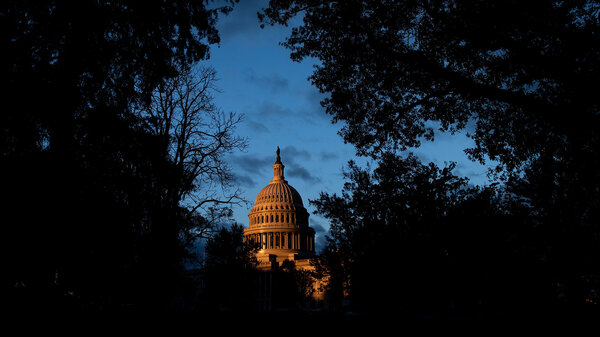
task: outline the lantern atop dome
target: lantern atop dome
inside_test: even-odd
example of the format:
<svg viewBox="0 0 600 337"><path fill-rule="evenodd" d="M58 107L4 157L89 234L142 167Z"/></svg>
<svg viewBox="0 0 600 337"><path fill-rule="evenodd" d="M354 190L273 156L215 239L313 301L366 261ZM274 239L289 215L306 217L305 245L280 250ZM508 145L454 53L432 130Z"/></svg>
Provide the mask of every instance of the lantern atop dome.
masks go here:
<svg viewBox="0 0 600 337"><path fill-rule="evenodd" d="M281 181L285 182L284 174L284 170L285 166L282 164L280 156L280 150L278 146L276 152L277 156L276 161L274 165L273 166L273 180L269 183L281 182Z"/></svg>

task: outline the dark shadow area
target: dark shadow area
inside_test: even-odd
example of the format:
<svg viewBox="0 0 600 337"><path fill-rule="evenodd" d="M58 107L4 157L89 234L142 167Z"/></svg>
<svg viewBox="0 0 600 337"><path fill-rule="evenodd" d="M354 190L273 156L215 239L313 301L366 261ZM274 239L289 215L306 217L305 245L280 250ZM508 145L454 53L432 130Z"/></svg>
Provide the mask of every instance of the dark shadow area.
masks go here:
<svg viewBox="0 0 600 337"><path fill-rule="evenodd" d="M256 270L255 247L242 243L242 227L229 224L231 204L242 201L224 156L245 147L246 140L234 134L240 117L222 112L210 99L217 74L209 68L197 68L197 63L208 58L210 46L220 42L215 20L231 11L235 1L224 1L224 7L209 9L202 2L4 1L0 7L2 78L0 125L0 184L3 197L0 224L1 266L0 307L16 316L41 315L171 316L189 320L254 319L304 319L310 322L341 322L349 327L373 319L385 322L423 321L592 320L600 315L600 9L594 1L322 1L273 1L258 16L267 25L286 24L300 12L306 18L284 43L295 62L311 56L321 62L310 79L325 97L321 103L332 120L341 124L341 136L373 164L362 168L350 161L345 173L346 185L338 194L325 193L311 202L331 225L327 244L309 276L290 262L265 272ZM472 160L498 162L489 174L497 183L476 187L453 173L456 164L440 167L422 162L405 151L435 138L437 131L464 131L468 124L474 147L465 150ZM325 300L316 304L311 298L311 279L323 281ZM206 259L195 254L199 240L206 240ZM441 130L428 129L428 121L440 122Z"/></svg>
<svg viewBox="0 0 600 337"><path fill-rule="evenodd" d="M355 147L358 155L372 158L372 167L360 168L350 163L342 194L325 193L313 202L321 216L328 218L332 226L329 245L323 254L323 269L331 274L331 292L342 310L368 316L394 312L430 319L529 318L589 317L598 310L600 282L600 158L599 43L600 9L592 0L575 3L500 1L439 1L334 2L284 1L272 3L258 15L264 25L284 25L300 14L304 21L282 44L290 50L292 60L319 59L310 80L327 97L320 102L330 117L341 125L341 136ZM475 188L453 174L453 163L441 169L404 153L423 142L435 139L439 132L466 132L475 144L465 151L472 160L497 162L488 174L495 184ZM439 122L440 130L434 130L427 121Z"/></svg>
<svg viewBox="0 0 600 337"><path fill-rule="evenodd" d="M372 173L351 163L346 175L348 182L341 196L322 194L320 198L312 201L319 213L332 220L329 243L321 255L319 268L331 277L329 287L331 307L350 315L426 320L483 320L558 319L591 318L598 313L598 306L593 302L597 281L581 279L568 286L558 282L561 265L545 257L549 251L568 245L572 237L548 238L549 230L540 225L530 206L514 200L505 190L495 186L481 188L467 185L467 180L452 175L452 167L441 169L432 164L423 166L414 155L403 158L389 154L384 156ZM581 231L576 245L572 242L565 258L585 270L595 270L594 264L588 264L597 254L593 233Z"/></svg>

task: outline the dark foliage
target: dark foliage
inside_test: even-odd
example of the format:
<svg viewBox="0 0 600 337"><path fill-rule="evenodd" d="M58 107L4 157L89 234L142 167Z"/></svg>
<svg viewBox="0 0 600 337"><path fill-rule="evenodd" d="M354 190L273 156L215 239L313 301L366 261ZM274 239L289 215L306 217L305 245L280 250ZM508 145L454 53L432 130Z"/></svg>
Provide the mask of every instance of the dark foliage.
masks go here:
<svg viewBox="0 0 600 337"><path fill-rule="evenodd" d="M309 308L312 303L312 297L315 291L314 286L316 281L314 273L308 270L304 270L296 268L295 262L285 260L281 265L280 272L275 276L277 277L273 296L275 300L274 307L290 311L300 311Z"/></svg>
<svg viewBox="0 0 600 337"><path fill-rule="evenodd" d="M259 247L250 243L244 244L243 239L243 227L235 224L228 229L223 227L212 237L208 241L206 247L207 259L204 271L205 289L201 302L203 306L202 310L210 312L229 312L240 313L254 310L254 302L257 288L258 275L254 268L256 261L255 254Z"/></svg>
<svg viewBox="0 0 600 337"><path fill-rule="evenodd" d="M473 135L478 147L471 154L479 160L485 154L512 168L544 148L548 142L562 142L565 135L587 139L597 131L599 72L597 61L600 56L598 5L590 1L557 2L553 1L422 1L349 1L275 0L258 16L269 24L283 24L296 15L302 15L303 23L293 30L284 45L290 49L293 60L314 57L321 61L311 79L321 91L330 94L322 103L334 120L346 122L342 131L345 140L356 145L360 153L376 154L381 148L415 146L422 136L433 137L433 131L426 128L426 120L439 120L445 129L462 129L471 118L477 119Z"/></svg>
<svg viewBox="0 0 600 337"><path fill-rule="evenodd" d="M187 253L180 240L181 229L202 225L205 221L201 216L190 214L171 198L165 198L165 191L194 188L190 184L182 186L176 178L184 174L175 164L165 146L165 139L148 131L139 115L133 112L149 107L152 92L166 79L174 77L189 64L207 58L210 45L220 41L215 25L218 13L227 13L231 7L208 10L202 1L135 2L75 1L3 1L0 10L0 24L2 28L2 112L0 116L0 163L4 196L1 237L3 272L1 288L8 307L17 306L32 310L60 309L62 304L73 309L96 310L125 310L145 308L167 308L181 278L181 259Z"/></svg>
<svg viewBox="0 0 600 337"><path fill-rule="evenodd" d="M310 307L313 289L314 276L312 272L297 269L293 261L286 261L268 271L255 269L257 262L255 255L260 248L259 244L249 241L243 243L243 227L235 224L228 228L222 228L208 240L206 247L206 264L202 270L202 277L204 284L202 294L198 299L199 311L210 314L223 313L242 315L260 312L274 312L299 313Z"/></svg>
<svg viewBox="0 0 600 337"><path fill-rule="evenodd" d="M346 176L348 180L341 196L324 194L319 199L310 201L317 207L317 212L331 220L329 243L320 259L320 268L330 275L329 290L333 308L339 308L345 292L352 306L345 310L384 314L397 313L431 315L486 314L505 314L514 310L539 310L558 303L548 260L544 258L548 253L538 240L539 232L531 221L531 209L511 200L507 194L496 187L481 188L469 186L466 180L453 175L452 166L440 169L432 164L423 165L413 155L404 158L385 153L374 171L358 168L352 162Z"/></svg>
<svg viewBox="0 0 600 337"><path fill-rule="evenodd" d="M291 50L291 59L299 61L310 56L320 61L310 79L328 97L321 102L334 122L342 122L341 136L356 147L358 154L386 160L385 153L420 145L421 141L434 139L436 131L429 124L431 120L441 125L441 131L466 131L476 146L465 151L475 161L495 160L498 165L492 173L504 184L504 195L512 197L514 207L507 210L509 219L479 215L477 207L459 223L470 224L481 216L491 223L502 222L510 243L502 242L501 251L508 252L516 241L522 255L514 261L547 261L543 268L533 268L527 263L519 267L528 277L500 279L514 285L522 284L537 285L541 292L518 293L520 297L543 298L540 303L554 302L557 295L569 304L598 303L600 244L600 151L599 134L600 48L600 7L593 1L399 1L349 1L273 0L258 16L266 24L287 24L292 17L299 16L303 19L283 44ZM335 199L321 212L342 215L341 209L358 209L363 206ZM474 227L469 237L485 246L497 244L496 238ZM411 215L401 204L394 206L392 213L403 219ZM377 223L369 232L386 233ZM426 217L408 221L413 225L428 221ZM424 214L435 215L435 210L424 209ZM458 206L443 205L447 212ZM351 181L367 181L361 177L352 177ZM345 218L339 223L354 223Z"/></svg>

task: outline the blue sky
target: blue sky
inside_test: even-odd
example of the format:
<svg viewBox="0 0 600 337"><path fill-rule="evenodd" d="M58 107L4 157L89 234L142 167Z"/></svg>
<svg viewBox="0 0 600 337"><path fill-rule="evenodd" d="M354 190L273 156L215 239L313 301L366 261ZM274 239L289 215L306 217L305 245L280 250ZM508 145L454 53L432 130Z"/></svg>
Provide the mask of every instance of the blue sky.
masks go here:
<svg viewBox="0 0 600 337"><path fill-rule="evenodd" d="M238 135L249 138L246 152L233 154L229 159L235 178L235 182L242 190L249 204L234 207L234 220L245 226L249 225L247 216L257 194L272 179L272 166L276 159L275 151L278 145L281 149L281 158L285 168L286 181L299 191L310 215L310 224L316 231L317 249L321 248L329 226L327 220L313 213L314 208L309 205L308 200L318 198L320 192L339 193L343 185L342 169L350 159L356 160L354 147L345 143L337 133L341 126L333 123L319 103L323 96L306 80L312 74L314 61L306 60L301 63L291 61L288 50L279 45L289 33L290 27L268 26L261 30L256 14L268 1L246 1L239 2L230 14L219 19L218 27L221 37L221 45L212 47L210 60L205 62L216 69L219 80L216 84L221 91L215 94L215 103L224 110L244 114L244 120L238 129ZM463 135L436 134L436 141L423 143L421 147L412 150L425 162L434 162L440 167L451 161L457 162L456 174L469 177L474 184L483 184L487 182L485 167L468 160L463 150L474 143ZM357 159L360 164L366 159Z"/></svg>

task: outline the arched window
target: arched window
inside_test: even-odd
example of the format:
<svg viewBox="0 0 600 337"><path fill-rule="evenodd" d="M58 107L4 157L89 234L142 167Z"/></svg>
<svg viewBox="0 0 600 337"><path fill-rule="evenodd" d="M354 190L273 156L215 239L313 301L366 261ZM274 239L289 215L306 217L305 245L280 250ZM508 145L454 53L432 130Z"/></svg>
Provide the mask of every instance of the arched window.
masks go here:
<svg viewBox="0 0 600 337"><path fill-rule="evenodd" d="M275 222L279 222L279 216L278 213L275 217Z"/></svg>
<svg viewBox="0 0 600 337"><path fill-rule="evenodd" d="M290 217L289 219L289 214L287 214L286 217L286 223L289 223Z"/></svg>
<svg viewBox="0 0 600 337"><path fill-rule="evenodd" d="M270 222L273 222L273 216L271 213L270 218Z"/></svg>

